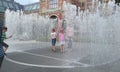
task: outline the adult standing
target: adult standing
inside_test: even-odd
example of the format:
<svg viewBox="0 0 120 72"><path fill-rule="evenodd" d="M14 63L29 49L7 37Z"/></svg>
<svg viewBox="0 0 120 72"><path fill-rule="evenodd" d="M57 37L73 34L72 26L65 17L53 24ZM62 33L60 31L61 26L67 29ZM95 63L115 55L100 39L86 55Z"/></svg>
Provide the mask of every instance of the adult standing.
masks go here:
<svg viewBox="0 0 120 72"><path fill-rule="evenodd" d="M73 27L72 26L68 26L66 32L66 33L68 40L68 48L72 48L72 43L74 32L73 31Z"/></svg>

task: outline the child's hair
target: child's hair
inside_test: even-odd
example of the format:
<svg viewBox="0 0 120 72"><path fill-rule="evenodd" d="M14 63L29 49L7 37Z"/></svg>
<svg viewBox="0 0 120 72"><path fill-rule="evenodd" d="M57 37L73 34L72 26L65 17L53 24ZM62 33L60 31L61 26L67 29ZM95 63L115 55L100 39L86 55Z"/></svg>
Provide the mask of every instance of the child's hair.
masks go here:
<svg viewBox="0 0 120 72"><path fill-rule="evenodd" d="M64 30L62 29L61 28L60 33L64 33Z"/></svg>
<svg viewBox="0 0 120 72"><path fill-rule="evenodd" d="M55 29L53 27L52 32L55 32Z"/></svg>
<svg viewBox="0 0 120 72"><path fill-rule="evenodd" d="M3 30L7 30L7 27L3 26L2 29Z"/></svg>

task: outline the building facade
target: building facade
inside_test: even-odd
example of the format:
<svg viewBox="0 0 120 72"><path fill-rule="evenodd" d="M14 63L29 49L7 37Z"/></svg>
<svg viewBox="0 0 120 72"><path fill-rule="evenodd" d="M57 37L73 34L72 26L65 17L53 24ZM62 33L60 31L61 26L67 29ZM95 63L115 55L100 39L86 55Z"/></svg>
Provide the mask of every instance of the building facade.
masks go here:
<svg viewBox="0 0 120 72"><path fill-rule="evenodd" d="M66 25L64 24L66 23L64 19L63 12L64 12L63 7L63 5L64 1L67 1L65 2L70 3L76 5L76 15L78 15L79 8L80 6L80 10L83 11L86 9L88 9L91 4L91 1L93 0L44 0L40 0L40 7L39 12L41 16L47 16L51 19L57 19L57 20L56 24L57 22L56 26L55 26L57 31L59 31L60 28L65 28Z"/></svg>
<svg viewBox="0 0 120 72"><path fill-rule="evenodd" d="M84 11L86 9L90 9L90 7L92 4L92 0L44 0L40 0L40 10L39 8L40 15L45 16L47 15L48 16L51 18L58 18L59 20L63 18L62 13L63 15L64 10L63 12L63 8L62 5L63 7L63 2L65 1L70 3L76 5L76 9L77 7L76 11L76 15L78 15L78 11L79 9L78 8L80 7L80 11Z"/></svg>
<svg viewBox="0 0 120 72"><path fill-rule="evenodd" d="M27 4L29 5L24 5L24 13L27 14L35 13L39 13L40 6L39 2L35 2L37 3Z"/></svg>
<svg viewBox="0 0 120 72"><path fill-rule="evenodd" d="M45 16L47 15L49 18L58 18L60 20L62 17L63 10L62 9L62 5L64 0L40 0L40 15Z"/></svg>
<svg viewBox="0 0 120 72"><path fill-rule="evenodd" d="M0 0L0 25L4 25L4 22L5 10L8 9L16 11L19 10L23 10L23 6L13 0Z"/></svg>

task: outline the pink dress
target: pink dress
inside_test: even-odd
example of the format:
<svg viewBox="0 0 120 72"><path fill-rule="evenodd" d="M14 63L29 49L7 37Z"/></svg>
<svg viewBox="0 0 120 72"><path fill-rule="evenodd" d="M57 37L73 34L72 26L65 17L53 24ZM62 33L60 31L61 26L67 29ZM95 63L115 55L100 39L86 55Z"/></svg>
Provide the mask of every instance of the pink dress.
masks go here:
<svg viewBox="0 0 120 72"><path fill-rule="evenodd" d="M59 37L60 45L64 45L65 43L65 38L64 33L59 33Z"/></svg>

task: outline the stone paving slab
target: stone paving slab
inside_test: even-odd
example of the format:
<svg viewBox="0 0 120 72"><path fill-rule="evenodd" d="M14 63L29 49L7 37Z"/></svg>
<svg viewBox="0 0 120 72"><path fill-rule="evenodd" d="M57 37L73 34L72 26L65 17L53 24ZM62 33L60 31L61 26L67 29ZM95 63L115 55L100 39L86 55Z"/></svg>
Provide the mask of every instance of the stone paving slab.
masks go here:
<svg viewBox="0 0 120 72"><path fill-rule="evenodd" d="M3 66L0 72L120 72L120 60L116 61L116 62L105 65L98 66L92 67L83 67L69 68L48 68L34 67L26 66L13 63L6 60L5 61L4 59Z"/></svg>
<svg viewBox="0 0 120 72"><path fill-rule="evenodd" d="M77 45L79 44L76 44L76 47L71 49L67 48L65 49L65 53L61 53L58 45L57 50L56 52L52 52L50 47L44 46L43 48L39 48L35 48L35 45L33 46L29 46L30 49L25 49L29 44L29 43L27 44L22 44L25 46L23 46L17 50L12 52L8 52L7 55L7 56L4 60L1 71L0 72L120 72L120 65L119 50L118 46L113 46L107 45L103 46L91 44L81 44L79 48ZM104 56L102 57L107 59L104 59L98 60L97 56L101 56L101 58L104 53L105 57ZM110 58L110 60L113 56L113 60L111 61L109 61L103 64L102 62L104 62L108 60L110 56ZM93 63L94 61L98 61L97 62L97 63ZM101 64L96 65L99 63L100 63L101 60ZM38 47L39 44L37 43L37 47ZM19 50L22 48L24 50ZM113 54L111 52L115 53ZM16 47L18 46L17 44ZM118 49L114 49L117 48L118 48ZM107 56L109 56L109 57L106 57ZM103 48L104 47L106 48ZM105 50L102 50L103 49ZM106 51L106 54L105 53Z"/></svg>

